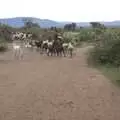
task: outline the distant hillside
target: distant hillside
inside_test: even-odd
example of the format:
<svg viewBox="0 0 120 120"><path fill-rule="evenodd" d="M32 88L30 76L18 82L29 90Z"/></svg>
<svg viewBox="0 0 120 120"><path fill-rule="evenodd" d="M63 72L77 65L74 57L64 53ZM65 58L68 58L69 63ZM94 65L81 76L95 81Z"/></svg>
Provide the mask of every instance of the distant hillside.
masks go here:
<svg viewBox="0 0 120 120"><path fill-rule="evenodd" d="M44 19L35 18L29 17L17 17L15 18L10 18L4 19L0 19L0 23L7 24L10 26L15 27L20 27L24 26L24 24L23 19L28 18L30 18L34 21L32 22L36 22L43 28L45 28L53 26L62 26L62 24L58 22L52 20Z"/></svg>
<svg viewBox="0 0 120 120"><path fill-rule="evenodd" d="M33 20L33 22L37 22L42 28L47 28L53 26L60 27L64 27L65 24L70 23L72 22L59 22L47 19L42 19L30 17L17 17L15 18L10 18L4 19L0 19L0 23L7 24L10 26L15 27L20 27L24 26L24 24L23 19L26 18L32 18ZM113 27L120 27L120 21L113 21L111 22L100 22L102 23L106 26ZM76 24L78 25L76 26L89 27L90 26L89 22L80 22Z"/></svg>

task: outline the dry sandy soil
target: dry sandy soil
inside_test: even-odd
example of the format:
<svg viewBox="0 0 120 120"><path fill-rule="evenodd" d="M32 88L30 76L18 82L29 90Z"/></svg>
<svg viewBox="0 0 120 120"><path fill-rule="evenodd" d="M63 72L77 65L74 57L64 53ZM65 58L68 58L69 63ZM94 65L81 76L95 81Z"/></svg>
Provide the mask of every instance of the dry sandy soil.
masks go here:
<svg viewBox="0 0 120 120"><path fill-rule="evenodd" d="M86 48L81 48L73 58L71 59L67 57L66 58L62 57L63 58L57 57L51 57L43 56L37 53L33 52L25 52L24 60L18 61L20 60L13 60L10 52L0 55L0 120L120 120L120 91L118 88L111 84L109 80L103 76L100 72L95 69L88 67L86 62L84 53L86 50Z"/></svg>

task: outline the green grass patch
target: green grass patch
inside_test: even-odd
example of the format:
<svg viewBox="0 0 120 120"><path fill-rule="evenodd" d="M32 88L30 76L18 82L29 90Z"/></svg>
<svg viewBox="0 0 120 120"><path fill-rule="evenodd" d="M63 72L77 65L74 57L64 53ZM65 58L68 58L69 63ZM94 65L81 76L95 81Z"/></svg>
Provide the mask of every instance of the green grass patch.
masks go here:
<svg viewBox="0 0 120 120"><path fill-rule="evenodd" d="M111 82L120 87L120 68L112 67L113 66L109 66L105 65L107 66L97 66L98 69L102 72L105 77L107 77L110 81L111 79Z"/></svg>
<svg viewBox="0 0 120 120"><path fill-rule="evenodd" d="M100 71L101 71L102 74L106 77L114 84L115 84L115 85L120 87L120 67L118 68L114 66L107 64L106 65L104 64L105 65L95 62L92 58L92 57L90 53L90 52L89 50L86 54L88 57L87 61L88 65L88 67L92 67L96 68ZM94 49L93 47L92 51Z"/></svg>

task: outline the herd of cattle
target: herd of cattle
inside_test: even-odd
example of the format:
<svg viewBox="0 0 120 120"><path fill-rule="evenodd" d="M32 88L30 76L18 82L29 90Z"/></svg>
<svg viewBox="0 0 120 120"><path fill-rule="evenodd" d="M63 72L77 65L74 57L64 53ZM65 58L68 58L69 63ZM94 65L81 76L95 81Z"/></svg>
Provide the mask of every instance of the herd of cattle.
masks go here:
<svg viewBox="0 0 120 120"><path fill-rule="evenodd" d="M61 56L63 55L64 57L68 55L70 55L71 58L73 54L73 48L74 50L73 44L70 42L66 43L61 35L57 35L55 39L51 39L50 36L48 39L44 40L33 40L32 38L32 34L30 33L27 34L22 32L15 32L17 33L12 33L12 37L13 43L14 43L14 40L18 40L24 42L24 44L26 48L31 48L32 50L35 46L39 52L40 51L41 54L46 53L49 57L49 55L54 56ZM16 51L20 49L20 46L14 44L14 45L14 48Z"/></svg>

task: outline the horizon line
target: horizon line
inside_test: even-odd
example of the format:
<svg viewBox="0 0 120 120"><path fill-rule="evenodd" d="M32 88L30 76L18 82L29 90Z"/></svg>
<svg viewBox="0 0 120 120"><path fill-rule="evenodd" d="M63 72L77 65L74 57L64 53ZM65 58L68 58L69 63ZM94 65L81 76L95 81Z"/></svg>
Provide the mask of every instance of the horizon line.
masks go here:
<svg viewBox="0 0 120 120"><path fill-rule="evenodd" d="M7 19L20 18L32 18L44 20L48 20L57 22L61 22L72 23L70 22L79 23L84 23L97 22L113 22L117 21L115 22L119 21L120 21L120 20L115 20L107 21L101 20L103 21L96 21L98 20L94 21L95 20L91 21L76 21L78 22L72 21L60 21L47 18L46 18L32 17L33 16L29 17L31 16L26 16L22 17L18 16L20 17L8 17L4 18L6 17L0 18L1 19Z"/></svg>

